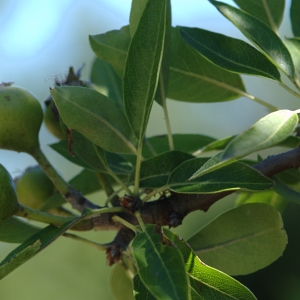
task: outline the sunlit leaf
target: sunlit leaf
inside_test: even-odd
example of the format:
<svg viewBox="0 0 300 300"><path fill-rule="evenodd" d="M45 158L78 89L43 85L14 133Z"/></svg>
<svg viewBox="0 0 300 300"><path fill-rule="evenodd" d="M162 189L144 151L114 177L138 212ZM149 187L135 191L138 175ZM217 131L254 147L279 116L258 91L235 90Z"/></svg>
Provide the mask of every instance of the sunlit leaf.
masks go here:
<svg viewBox="0 0 300 300"><path fill-rule="evenodd" d="M191 299L190 295L190 291L188 286L189 280L186 274L183 259L181 254L177 247L170 243L163 243L161 237L162 237L160 232L156 230L155 225L147 225L144 231L136 236L132 242L130 249L136 263L138 275L145 286L157 299L170 299L174 300Z"/></svg>
<svg viewBox="0 0 300 300"><path fill-rule="evenodd" d="M240 0L233 0L240 8L252 15L258 19L263 22L275 31L279 28L282 21L284 12L285 4L285 0L250 0L246 1Z"/></svg>
<svg viewBox="0 0 300 300"><path fill-rule="evenodd" d="M202 158L195 158L187 161L183 163L171 173L168 183L170 189L179 193L190 193L194 194L209 193L218 193L222 191L246 190L250 190L254 191L267 189L273 187L273 182L256 170L240 162L236 162L218 169L195 179L187 181L208 159Z"/></svg>
<svg viewBox="0 0 300 300"><path fill-rule="evenodd" d="M121 264L118 263L113 266L111 271L110 274L109 282L111 294L113 295L114 299L115 300L134 300L133 291L133 286L132 279L130 279L124 268Z"/></svg>
<svg viewBox="0 0 300 300"><path fill-rule="evenodd" d="M136 136L139 140L143 138L148 122L158 82L159 72L161 65L166 29L166 18L168 3L169 0L148 0L146 8L144 10L134 35L131 41L128 52L124 74L123 85L124 106L130 125Z"/></svg>
<svg viewBox="0 0 300 300"><path fill-rule="evenodd" d="M279 68L287 75L290 79L295 80L295 72L293 62L291 56L289 52L281 40L276 33L271 30L267 25L256 18L236 8L224 3L218 1L210 0L211 3L229 20L255 45Z"/></svg>
<svg viewBox="0 0 300 300"><path fill-rule="evenodd" d="M198 28L180 27L181 35L185 41L199 52L210 61L220 67L232 72L265 77L271 79L280 81L280 74L276 67L260 52L253 47L241 40Z"/></svg>
<svg viewBox="0 0 300 300"><path fill-rule="evenodd" d="M275 193L273 189L269 189L269 190L253 193L249 193L245 192L239 193L239 195L236 201L236 205L239 206L244 204L253 203L263 203L268 204L272 206L282 213L286 207L288 203L288 200L287 200L281 196L276 193Z"/></svg>
<svg viewBox="0 0 300 300"><path fill-rule="evenodd" d="M300 73L300 38L286 38L285 40L285 44L289 50L291 55L297 72ZM300 14L300 11L299 12ZM300 25L299 26L300 28Z"/></svg>
<svg viewBox="0 0 300 300"><path fill-rule="evenodd" d="M217 299L221 300L230 299L250 299L256 299L250 290L234 279L226 274L203 263L195 254L191 247L181 238L169 230L164 228L163 232L166 237L176 245L182 254L185 264L186 271L190 278L190 282L192 295L192 299Z"/></svg>
<svg viewBox="0 0 300 300"><path fill-rule="evenodd" d="M279 258L282 254L287 244L287 236L284 229L280 213L270 205L261 203L251 203L237 207L226 212L215 219L187 241L202 260L209 265L231 275L240 275L252 273L267 266Z"/></svg>
<svg viewBox="0 0 300 300"><path fill-rule="evenodd" d="M134 138L126 117L122 110L111 100L105 96L91 89L79 87L71 87L67 86L61 87L58 86L51 90L51 94L57 106L63 121L69 128L79 132L93 143L107 151L119 153L135 153Z"/></svg>

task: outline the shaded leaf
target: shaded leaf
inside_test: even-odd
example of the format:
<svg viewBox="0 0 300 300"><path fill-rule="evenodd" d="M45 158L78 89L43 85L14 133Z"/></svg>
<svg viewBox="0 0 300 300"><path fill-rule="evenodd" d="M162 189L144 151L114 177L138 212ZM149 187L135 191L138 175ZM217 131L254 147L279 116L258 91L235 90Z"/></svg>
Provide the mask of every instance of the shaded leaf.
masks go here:
<svg viewBox="0 0 300 300"><path fill-rule="evenodd" d="M174 148L185 152L192 153L210 143L216 140L211 137L203 135L193 134L173 134L172 137L174 144ZM168 139L167 135L161 135L157 136L153 136L146 139L143 146L143 157L148 158L161 153L165 152L169 150L169 146Z"/></svg>
<svg viewBox="0 0 300 300"><path fill-rule="evenodd" d="M63 121L68 127L80 133L96 145L110 152L125 153L135 153L134 138L126 117L121 109L111 100L105 96L91 89L79 87L58 87L58 86L51 90L51 94L57 106Z"/></svg>
<svg viewBox="0 0 300 300"><path fill-rule="evenodd" d="M92 66L91 75L91 81L98 87L106 92L105 95L112 100L121 107L123 107L122 88L122 81L120 77L116 73L111 65L107 62L96 58Z"/></svg>
<svg viewBox="0 0 300 300"><path fill-rule="evenodd" d="M176 245L182 254L185 264L186 271L190 278L190 282L192 295L192 299L240 299L238 300L247 299L256 299L249 289L244 286L236 280L226 274L203 263L195 254L191 247L181 238L169 230L164 228L163 232L166 237Z"/></svg>
<svg viewBox="0 0 300 300"><path fill-rule="evenodd" d="M289 52L279 37L264 23L260 21L254 17L236 8L224 3L218 1L210 0L213 5L230 21L255 45L279 68L289 77L293 80L295 79L295 72L293 62Z"/></svg>
<svg viewBox="0 0 300 300"><path fill-rule="evenodd" d="M30 222L26 222L19 218L14 217L10 217L0 222L0 241L8 243L21 243L37 232L41 229L29 223Z"/></svg>
<svg viewBox="0 0 300 300"><path fill-rule="evenodd" d="M37 254L45 248L55 240L61 235L69 228L79 220L77 218L76 220L69 222L62 226L58 228L54 226L50 225L43 229L38 232L25 241L19 246L12 251L0 264L0 279L4 278L4 277Z"/></svg>
<svg viewBox="0 0 300 300"><path fill-rule="evenodd" d="M276 67L260 52L253 47L241 40L198 28L180 27L181 35L185 41L199 52L210 61L220 67L232 72L265 77L271 79L280 81L280 74Z"/></svg>
<svg viewBox="0 0 300 300"><path fill-rule="evenodd" d="M242 9L255 17L266 24L276 32L276 29L280 27L283 17L285 5L285 0L250 0L246 1L240 0L234 0L235 3Z"/></svg>
<svg viewBox="0 0 300 300"><path fill-rule="evenodd" d="M195 179L186 181L208 160L204 158L195 158L187 161L183 163L171 173L168 183L170 189L179 193L190 193L194 194L209 193L218 193L222 191L247 190L257 191L258 190L263 190L273 187L273 182L256 170L240 162L236 162L218 169Z"/></svg>
<svg viewBox="0 0 300 300"><path fill-rule="evenodd" d="M300 38L286 38L285 40L285 44L287 47L291 55L297 72L300 73ZM300 14L300 11L299 12ZM300 25L299 26L300 28Z"/></svg>
<svg viewBox="0 0 300 300"><path fill-rule="evenodd" d="M182 40L178 29L172 29L172 53L170 65L170 77L169 82L168 97L176 100L188 102L205 103L227 101L235 99L241 96L239 91L243 92L245 89L242 81L239 75L227 71L218 67L207 60L198 52Z"/></svg>
<svg viewBox="0 0 300 300"><path fill-rule="evenodd" d="M113 296L115 300L134 300L133 291L133 286L132 279L130 279L128 275L125 271L121 264L117 263L112 267L109 279L110 291Z"/></svg>
<svg viewBox="0 0 300 300"><path fill-rule="evenodd" d="M300 204L300 193L297 191L289 187L285 184L278 178L275 176L272 177L272 178L275 182L275 184L273 188L273 190L281 196L290 201L296 202L296 203Z"/></svg>
<svg viewBox="0 0 300 300"><path fill-rule="evenodd" d="M242 275L254 272L267 266L279 258L282 254L287 244L287 236L285 232L280 214L277 210L268 204L256 203L252 203L239 206L226 212L215 219L187 241L191 246L199 257L206 263L230 275Z"/></svg>
<svg viewBox="0 0 300 300"><path fill-rule="evenodd" d="M89 38L90 44L92 49L99 59L103 60L109 63L120 77L123 78L124 68L127 55L128 48L131 40L130 31L129 25L123 27L119 30L115 30L109 31L103 34L95 35L90 35Z"/></svg>
<svg viewBox="0 0 300 300"><path fill-rule="evenodd" d="M292 0L291 2L290 13L290 17L291 21L292 29L294 36L299 37L300 37L300 22L299 18L300 12L300 4L298 0Z"/></svg>
<svg viewBox="0 0 300 300"><path fill-rule="evenodd" d="M154 225L146 225L144 232L138 234L134 239L131 244L130 250L136 262L138 275L145 286L156 298L173 300L190 299L190 291L188 286L189 282L188 278L186 274L182 256L179 250L171 244L168 243L164 244L161 239L161 233L156 230Z"/></svg>
<svg viewBox="0 0 300 300"><path fill-rule="evenodd" d="M142 162L140 172L140 188L158 188L163 186L167 184L169 176L174 169L183 162L190 159L194 158L193 156L187 153L177 150L173 150L148 159ZM130 174L129 181L134 181L135 175L135 167Z"/></svg>
<svg viewBox="0 0 300 300"><path fill-rule="evenodd" d="M53 208L54 208L58 207L62 205L67 202L66 201L64 197L58 192L56 192L56 193L52 195L48 198L47 199L43 205L40 209L41 211L45 211L45 212Z"/></svg>
<svg viewBox="0 0 300 300"><path fill-rule="evenodd" d="M225 149L225 148L232 139L234 139L235 136L227 136L229 137L222 138L218 140L216 140L200 149L200 153L205 152L216 150L221 150Z"/></svg>
<svg viewBox="0 0 300 300"><path fill-rule="evenodd" d="M286 207L288 203L288 200L287 200L281 196L276 193L275 193L273 189L268 190L254 193L249 193L245 192L239 193L239 195L236 201L236 205L239 206L244 204L253 203L263 203L268 204L272 206L282 213Z"/></svg>
<svg viewBox="0 0 300 300"><path fill-rule="evenodd" d="M133 280L134 288L135 299L138 300L155 300L158 298L155 298L145 286L138 275L135 275Z"/></svg>
<svg viewBox="0 0 300 300"><path fill-rule="evenodd" d="M147 126L157 86L163 51L166 28L166 16L168 0L148 0L147 5L142 15L139 23L129 47L124 74L123 85L124 106L130 125L138 140L142 139L145 133Z"/></svg>

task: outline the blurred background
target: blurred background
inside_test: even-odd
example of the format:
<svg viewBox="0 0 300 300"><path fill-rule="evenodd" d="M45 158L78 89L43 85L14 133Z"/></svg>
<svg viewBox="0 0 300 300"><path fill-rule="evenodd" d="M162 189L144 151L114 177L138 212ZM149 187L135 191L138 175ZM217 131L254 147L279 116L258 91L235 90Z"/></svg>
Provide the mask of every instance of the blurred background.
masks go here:
<svg viewBox="0 0 300 300"><path fill-rule="evenodd" d="M89 45L88 36L119 28L128 24L131 0L53 0L49 1L27 0L0 0L0 82L14 81L15 85L25 87L37 96L44 108L44 100L49 96L49 87L53 87L55 78L64 79L71 65L77 70L84 64L81 79L88 81L92 63L95 57ZM97 250L89 248L74 241L61 238L56 242L5 278L0 283L1 300L22 299L42 300L51 299L113 299L109 291L109 268L106 264L105 255ZM247 99L241 98L230 102L214 104L199 104L185 103L169 100L168 105L173 133L197 133L219 138L239 133L268 113L267 109ZM194 27L198 27L244 39L240 32L228 21L220 15L214 7L204 0L172 0L173 24ZM278 107L293 109L299 108L296 99L289 95L274 82L263 79L246 76L243 77L248 92ZM176 231L183 237L187 238L219 213L233 206L234 196L223 203L216 204L208 213L195 213L184 221L184 225ZM69 163L52 150L47 145L57 141L43 126L40 135L42 149L62 175L68 180L81 170L80 168ZM20 175L25 168L36 163L29 155L10 151L0 150L0 161L9 171L13 177ZM154 103L148 130L148 136L166 133L164 118L160 107ZM287 9L280 31L281 36L292 36ZM88 233L90 237L102 243L114 238L112 233ZM17 245L0 243L0 261ZM289 281L291 286L299 286L300 280L297 274ZM297 299L292 297L284 298L275 298L281 294L275 291L276 297L263 299ZM290 286L281 284L281 290L292 290ZM232 5L234 1L222 1ZM294 295L300 295L296 287ZM91 199L100 197L92 194ZM285 2L289 9L290 1Z"/></svg>

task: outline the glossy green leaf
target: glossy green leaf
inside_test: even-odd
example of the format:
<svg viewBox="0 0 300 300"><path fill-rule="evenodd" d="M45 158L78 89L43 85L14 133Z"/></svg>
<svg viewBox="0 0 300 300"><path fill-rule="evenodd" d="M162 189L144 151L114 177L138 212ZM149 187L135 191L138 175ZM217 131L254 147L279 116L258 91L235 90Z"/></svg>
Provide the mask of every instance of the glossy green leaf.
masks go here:
<svg viewBox="0 0 300 300"><path fill-rule="evenodd" d="M130 279L124 268L120 263L116 263L112 268L111 272L110 273L109 281L110 291L114 298L114 300L134 300L132 279Z"/></svg>
<svg viewBox="0 0 300 300"><path fill-rule="evenodd" d="M272 178L275 182L275 184L273 188L273 190L281 196L290 201L296 202L296 203L300 204L300 193L297 191L289 187L285 184L278 178L275 176L272 177Z"/></svg>
<svg viewBox="0 0 300 300"><path fill-rule="evenodd" d="M65 232L69 228L74 224L75 224L77 220L73 221L67 223L59 228L54 226L50 225L36 233L25 241L19 246L10 253L8 255L0 264L0 280L6 276L14 270L37 254L45 248Z"/></svg>
<svg viewBox="0 0 300 300"><path fill-rule="evenodd" d="M256 299L250 290L234 279L226 274L203 263L195 254L191 247L181 238L169 230L164 228L163 232L166 237L176 245L182 254L185 264L186 271L190 278L190 282L192 294L192 299L217 299L221 300L236 299L250 299Z"/></svg>
<svg viewBox="0 0 300 300"><path fill-rule="evenodd" d="M51 94L57 106L62 119L67 126L72 129L79 132L93 143L107 151L119 153L135 153L134 138L126 117L122 110L111 100L105 96L91 89L80 87L72 87L67 86L61 87L58 86L51 90Z"/></svg>
<svg viewBox="0 0 300 300"><path fill-rule="evenodd" d="M198 52L181 39L179 29L172 29L172 53L170 65L170 74L168 94L169 98L181 101L200 103L205 103L227 101L235 99L242 95L238 91L244 92L245 90L242 80L238 74L234 74L218 67L207 60Z"/></svg>
<svg viewBox="0 0 300 300"><path fill-rule="evenodd" d="M192 155L178 150L173 150L148 159L142 162L140 172L140 188L158 188L163 186L167 184L169 176L174 169L182 163L187 160L194 158ZM129 181L134 181L135 175L135 169L133 169L129 177Z"/></svg>
<svg viewBox="0 0 300 300"><path fill-rule="evenodd" d="M89 38L90 44L92 49L99 59L103 60L109 63L114 69L118 75L122 78L123 76L126 58L127 58L127 53L128 49L131 39L129 26L124 26L119 30L115 30L109 31L103 34L95 35L90 35Z"/></svg>
<svg viewBox="0 0 300 300"><path fill-rule="evenodd" d="M254 191L263 190L273 187L273 182L256 170L240 162L236 162L218 169L195 179L187 181L208 159L202 158L195 158L187 161L183 163L171 173L168 183L170 189L179 193L190 193L194 194L209 193L218 193L223 191L246 190L250 190Z"/></svg>
<svg viewBox="0 0 300 300"><path fill-rule="evenodd" d="M297 72L300 73L300 38L286 38L285 40L285 44L289 51L291 55Z"/></svg>
<svg viewBox="0 0 300 300"><path fill-rule="evenodd" d="M252 273L267 266L279 258L282 254L287 244L287 236L285 232L280 214L277 210L268 204L258 203L252 203L239 206L226 212L218 217L202 229L187 241L201 259L209 265L231 275L240 275Z"/></svg>
<svg viewBox="0 0 300 300"><path fill-rule="evenodd" d="M234 0L235 3L242 9L266 24L276 32L280 25L282 21L284 12L285 4L285 0L250 0L246 1L242 0Z"/></svg>
<svg viewBox="0 0 300 300"><path fill-rule="evenodd" d="M158 298L155 298L145 286L138 275L135 275L133 279L134 289L135 300L155 300Z"/></svg>
<svg viewBox="0 0 300 300"><path fill-rule="evenodd" d="M292 28L293 33L295 37L300 37L300 23L299 19L300 11L300 4L298 0L292 0L291 3L290 12L290 16Z"/></svg>
<svg viewBox="0 0 300 300"><path fill-rule="evenodd" d="M281 110L269 114L261 119L252 126L242 133L234 138L227 146L221 155L220 160L227 160L233 158L240 158L245 156L256 151L271 147L285 140L294 130L298 123L298 118L297 113L289 110Z"/></svg>
<svg viewBox="0 0 300 300"><path fill-rule="evenodd" d="M92 66L91 75L91 81L98 87L103 91L106 96L112 100L121 107L123 107L122 88L122 81L120 77L116 73L112 66L107 62L96 58Z"/></svg>
<svg viewBox="0 0 300 300"><path fill-rule="evenodd" d="M21 243L40 230L41 229L37 227L16 217L10 217L0 222L0 241L8 243Z"/></svg>
<svg viewBox="0 0 300 300"><path fill-rule="evenodd" d="M199 52L210 61L220 67L232 72L264 77L275 80L280 81L280 74L276 67L260 52L253 47L241 40L198 28L180 27L181 35L185 41Z"/></svg>
<svg viewBox="0 0 300 300"><path fill-rule="evenodd" d="M190 295L190 291L188 286L189 280L186 274L183 259L181 254L177 247L170 243L162 243L161 233L156 230L155 225L146 225L145 231L137 235L131 243L130 249L136 263L138 275L148 290L158 299L167 299L174 300L191 299Z"/></svg>
<svg viewBox="0 0 300 300"><path fill-rule="evenodd" d="M128 52L124 74L123 85L123 94L125 111L132 129L139 140L143 138L146 130L158 82L162 58L166 28L166 17L168 0L148 0L147 5L140 20L139 24L131 41Z"/></svg>
<svg viewBox="0 0 300 300"><path fill-rule="evenodd" d="M192 153L200 148L205 146L210 143L216 140L211 137L203 135L193 134L173 134L172 136L174 144L174 148L188 153ZM143 157L148 158L161 153L165 152L169 150L169 146L168 139L167 135L161 135L157 136L153 136L146 139L143 146Z"/></svg>
<svg viewBox="0 0 300 300"><path fill-rule="evenodd" d="M160 73L159 80L155 96L155 100L161 105L163 105L163 101L165 101L167 94L169 78L169 64L171 48L171 10L170 3L169 0L167 4L166 21L166 29L164 45L163 56L162 60ZM131 36L133 36L138 26L139 22L147 3L147 0L133 0L132 3L130 15L130 28Z"/></svg>
<svg viewBox="0 0 300 300"><path fill-rule="evenodd" d="M230 21L255 45L279 68L289 77L293 80L295 79L295 72L293 62L291 56L289 52L279 37L264 23L252 16L236 8L224 3L218 1L210 0L213 5Z"/></svg>
<svg viewBox="0 0 300 300"><path fill-rule="evenodd" d="M249 193L245 192L239 193L239 195L236 201L236 205L239 206L244 204L253 203L263 203L268 204L272 206L282 213L286 207L288 203L288 200L287 200L281 196L276 193L275 193L273 189L268 190L254 193Z"/></svg>

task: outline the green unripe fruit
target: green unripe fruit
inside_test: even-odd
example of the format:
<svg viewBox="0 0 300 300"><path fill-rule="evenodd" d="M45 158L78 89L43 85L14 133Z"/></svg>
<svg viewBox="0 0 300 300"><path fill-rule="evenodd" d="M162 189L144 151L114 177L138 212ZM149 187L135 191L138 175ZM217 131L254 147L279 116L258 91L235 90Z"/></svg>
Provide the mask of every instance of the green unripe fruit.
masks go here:
<svg viewBox="0 0 300 300"><path fill-rule="evenodd" d="M61 140L66 139L68 138L67 134L64 132L61 126L59 114L58 110L51 96L45 102L46 107L44 115L44 122L47 129L56 137Z"/></svg>
<svg viewBox="0 0 300 300"><path fill-rule="evenodd" d="M40 104L36 97L28 91L19 87L15 87L5 84L0 84L0 148L22 152L32 153L39 145L38 135L43 118L43 112Z"/></svg>
<svg viewBox="0 0 300 300"><path fill-rule="evenodd" d="M15 179L16 189L18 197L19 202L26 206L36 209L40 209L48 198L54 193L55 189L53 183L39 166L33 166L35 167L30 167L26 169L24 173L19 177Z"/></svg>
<svg viewBox="0 0 300 300"><path fill-rule="evenodd" d="M16 192L14 183L12 178L6 169L0 164L0 221L5 219L11 216L17 211L19 206Z"/></svg>

